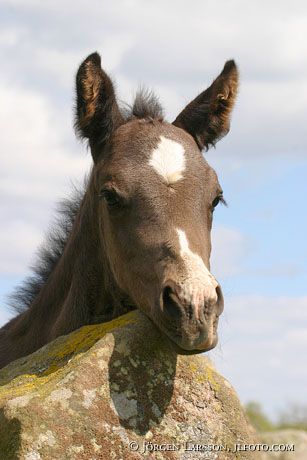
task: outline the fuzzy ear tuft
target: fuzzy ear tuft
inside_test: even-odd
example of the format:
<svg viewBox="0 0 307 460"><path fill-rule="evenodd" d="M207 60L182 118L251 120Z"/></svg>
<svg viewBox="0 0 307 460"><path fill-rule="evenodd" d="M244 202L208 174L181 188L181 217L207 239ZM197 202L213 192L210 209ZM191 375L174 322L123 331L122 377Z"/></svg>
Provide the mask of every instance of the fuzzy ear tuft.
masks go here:
<svg viewBox="0 0 307 460"><path fill-rule="evenodd" d="M102 148L109 139L112 133L119 125L123 123L123 119L117 104L114 90L112 82L108 76L101 68L101 59L99 54L96 52L87 57L82 63L79 68L76 77L76 91L77 95L76 102L76 112L75 127L77 135L82 138L87 138L91 147L94 160L96 160L94 152Z"/></svg>
<svg viewBox="0 0 307 460"><path fill-rule="evenodd" d="M197 96L193 101L189 103L181 113L177 117L173 123L174 125L183 129L192 135L201 150L205 148L207 149L229 132L231 112L235 102L238 86L239 76L235 61L231 60L226 62L221 74L214 80L210 87Z"/></svg>

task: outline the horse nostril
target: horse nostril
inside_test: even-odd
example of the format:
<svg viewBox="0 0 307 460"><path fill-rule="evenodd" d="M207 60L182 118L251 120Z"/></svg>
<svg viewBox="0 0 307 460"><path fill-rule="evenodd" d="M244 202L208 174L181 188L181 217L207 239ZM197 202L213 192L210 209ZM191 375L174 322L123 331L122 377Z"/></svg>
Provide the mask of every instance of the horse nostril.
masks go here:
<svg viewBox="0 0 307 460"><path fill-rule="evenodd" d="M211 318L213 314L217 316L218 318L222 312L224 308L224 303L222 291L220 285L216 286L215 291L212 291L211 296L204 299L204 306L199 318L198 318L201 323L203 320L207 321Z"/></svg>
<svg viewBox="0 0 307 460"><path fill-rule="evenodd" d="M181 318L182 314L181 308L178 302L174 299L178 298L170 286L166 286L163 290L163 309L166 314L173 319L177 320Z"/></svg>
<svg viewBox="0 0 307 460"><path fill-rule="evenodd" d="M216 288L217 298L217 312L215 312L219 315L223 312L224 308L224 300L222 292L220 285L219 284Z"/></svg>

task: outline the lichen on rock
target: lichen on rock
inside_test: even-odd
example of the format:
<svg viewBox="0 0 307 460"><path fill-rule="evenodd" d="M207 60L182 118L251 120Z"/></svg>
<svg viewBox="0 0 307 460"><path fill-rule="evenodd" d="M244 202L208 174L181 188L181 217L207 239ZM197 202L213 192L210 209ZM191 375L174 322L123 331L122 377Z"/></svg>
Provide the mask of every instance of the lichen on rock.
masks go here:
<svg viewBox="0 0 307 460"><path fill-rule="evenodd" d="M180 355L170 341L139 311L134 311L109 323L84 327L66 336L61 337L29 356L16 361L0 371L0 403L1 409L0 432L0 460L20 459L57 460L139 459L148 458L161 459L214 459L225 460L258 458L255 452L231 452L235 444L256 442L256 436L247 421L237 396L229 383L217 373L208 359L202 355Z"/></svg>

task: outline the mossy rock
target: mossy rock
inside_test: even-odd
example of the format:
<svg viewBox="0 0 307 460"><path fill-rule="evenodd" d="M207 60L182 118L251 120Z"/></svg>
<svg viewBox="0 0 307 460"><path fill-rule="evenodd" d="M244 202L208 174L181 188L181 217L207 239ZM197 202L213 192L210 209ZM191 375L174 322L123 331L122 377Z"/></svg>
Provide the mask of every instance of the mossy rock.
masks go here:
<svg viewBox="0 0 307 460"><path fill-rule="evenodd" d="M148 458L160 460L167 459L215 459L222 460L259 458L255 452L233 452L236 444L250 444L258 441L246 418L237 396L229 383L217 373L208 359L202 355L179 355L170 341L140 311L134 311L109 323L84 327L45 346L28 357L17 360L0 371L0 459L49 460L99 460L134 460Z"/></svg>

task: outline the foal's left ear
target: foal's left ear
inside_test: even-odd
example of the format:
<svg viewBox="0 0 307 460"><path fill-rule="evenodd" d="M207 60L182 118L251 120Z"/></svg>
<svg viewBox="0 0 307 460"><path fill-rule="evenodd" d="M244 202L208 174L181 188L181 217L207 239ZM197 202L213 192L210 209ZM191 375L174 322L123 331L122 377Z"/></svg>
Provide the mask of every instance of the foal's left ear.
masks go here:
<svg viewBox="0 0 307 460"><path fill-rule="evenodd" d="M200 94L191 102L186 107L177 117L173 123L174 125L183 129L192 135L201 150L204 148L208 149L212 145L229 132L231 111L235 102L238 85L238 70L234 61L227 61L222 72L213 82L210 87Z"/></svg>
<svg viewBox="0 0 307 460"><path fill-rule="evenodd" d="M82 138L88 138L94 161L96 161L104 147L108 142L114 130L124 122L123 118L118 107L112 82L108 75L101 69L101 59L98 53L93 53L83 61L78 70L76 77L76 89L77 95L75 128L78 135Z"/></svg>

